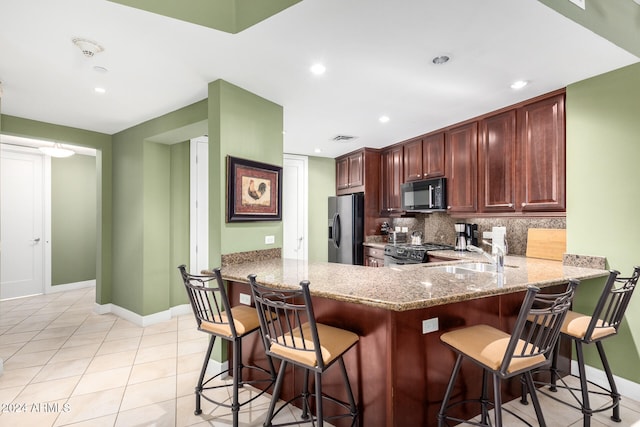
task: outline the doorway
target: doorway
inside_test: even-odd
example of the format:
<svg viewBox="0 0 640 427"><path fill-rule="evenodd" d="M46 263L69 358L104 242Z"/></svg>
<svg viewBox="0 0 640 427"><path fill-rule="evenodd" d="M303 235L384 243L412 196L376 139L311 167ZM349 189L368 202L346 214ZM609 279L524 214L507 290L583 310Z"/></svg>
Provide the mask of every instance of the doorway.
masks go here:
<svg viewBox="0 0 640 427"><path fill-rule="evenodd" d="M44 293L45 237L44 211L45 207L43 190L44 186L44 156L33 149L3 145L0 154L1 163L0 192L2 249L0 259L0 299L8 299Z"/></svg>
<svg viewBox="0 0 640 427"><path fill-rule="evenodd" d="M283 160L283 207L282 211L283 231L283 245L282 256L287 259L308 260L308 222L307 218L308 212L308 158L304 156L285 154Z"/></svg>

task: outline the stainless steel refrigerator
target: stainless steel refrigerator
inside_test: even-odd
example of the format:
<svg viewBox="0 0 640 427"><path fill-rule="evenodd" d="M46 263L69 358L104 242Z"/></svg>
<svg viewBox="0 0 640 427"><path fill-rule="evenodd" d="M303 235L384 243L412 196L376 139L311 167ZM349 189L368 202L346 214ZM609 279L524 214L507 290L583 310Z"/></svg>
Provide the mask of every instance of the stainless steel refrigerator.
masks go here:
<svg viewBox="0 0 640 427"><path fill-rule="evenodd" d="M355 193L355 194L333 197L329 197L328 204L328 258L329 262L362 265L363 261L364 207L364 193Z"/></svg>

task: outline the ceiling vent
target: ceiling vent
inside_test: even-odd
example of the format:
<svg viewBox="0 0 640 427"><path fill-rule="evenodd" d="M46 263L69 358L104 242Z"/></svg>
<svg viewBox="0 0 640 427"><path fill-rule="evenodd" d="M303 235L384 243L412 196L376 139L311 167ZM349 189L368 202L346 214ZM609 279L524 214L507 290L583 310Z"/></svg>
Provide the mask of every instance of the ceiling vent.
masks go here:
<svg viewBox="0 0 640 427"><path fill-rule="evenodd" d="M84 56L89 58L93 57L97 53L103 52L104 48L95 42L87 39L77 37L72 39L72 41L82 52Z"/></svg>
<svg viewBox="0 0 640 427"><path fill-rule="evenodd" d="M335 142L348 142L352 140L357 138L356 136L342 135L337 135L330 139Z"/></svg>

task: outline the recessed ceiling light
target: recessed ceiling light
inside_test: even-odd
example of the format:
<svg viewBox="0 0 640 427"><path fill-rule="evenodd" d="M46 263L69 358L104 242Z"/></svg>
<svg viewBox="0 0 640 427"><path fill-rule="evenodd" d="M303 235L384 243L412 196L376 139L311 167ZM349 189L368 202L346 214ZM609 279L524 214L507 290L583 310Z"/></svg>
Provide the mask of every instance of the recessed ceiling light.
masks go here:
<svg viewBox="0 0 640 427"><path fill-rule="evenodd" d="M96 66L93 67L93 70L99 73L103 73L103 74L108 72L108 70L104 67L96 65Z"/></svg>
<svg viewBox="0 0 640 427"><path fill-rule="evenodd" d="M390 118L388 116L382 115L384 116L379 117L379 121L382 123L386 123L389 122Z"/></svg>
<svg viewBox="0 0 640 427"><path fill-rule="evenodd" d="M446 55L439 55L441 56L437 56L432 59L433 64L439 65L444 64L450 60L450 57Z"/></svg>
<svg viewBox="0 0 640 427"><path fill-rule="evenodd" d="M326 68L323 64L317 63L318 64L314 64L310 69L313 74L317 75L321 75L325 73L326 69Z"/></svg>
<svg viewBox="0 0 640 427"><path fill-rule="evenodd" d="M95 87L94 90L94 92L100 94L104 94L106 93L106 89L105 89L101 87Z"/></svg>
<svg viewBox="0 0 640 427"><path fill-rule="evenodd" d="M525 80L520 80L513 82L510 87L513 89L521 89L528 85L529 82Z"/></svg>
<svg viewBox="0 0 640 427"><path fill-rule="evenodd" d="M315 148L314 151L316 153L320 153L323 151L319 148Z"/></svg>

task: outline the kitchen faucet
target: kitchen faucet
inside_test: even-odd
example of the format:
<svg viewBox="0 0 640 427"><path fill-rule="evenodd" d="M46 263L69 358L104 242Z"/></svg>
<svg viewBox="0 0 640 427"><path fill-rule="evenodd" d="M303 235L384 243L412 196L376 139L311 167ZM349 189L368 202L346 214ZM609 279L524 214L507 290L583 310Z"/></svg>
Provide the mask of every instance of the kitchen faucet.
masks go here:
<svg viewBox="0 0 640 427"><path fill-rule="evenodd" d="M491 255L486 252L482 249L476 246L467 244L466 249L472 252L476 253L480 253L489 259L495 267L497 273L504 273L504 251L500 245L494 245L487 241L483 239L483 244L496 248L496 253L495 258Z"/></svg>

